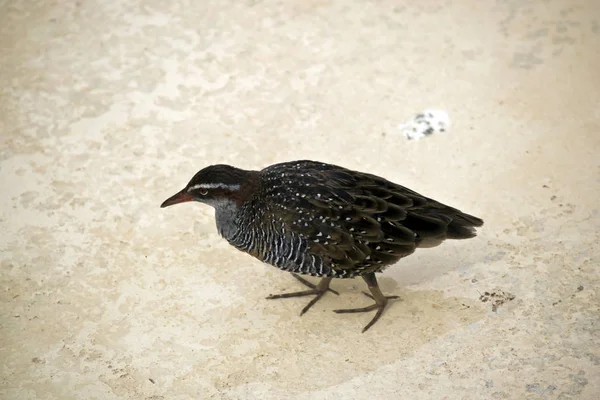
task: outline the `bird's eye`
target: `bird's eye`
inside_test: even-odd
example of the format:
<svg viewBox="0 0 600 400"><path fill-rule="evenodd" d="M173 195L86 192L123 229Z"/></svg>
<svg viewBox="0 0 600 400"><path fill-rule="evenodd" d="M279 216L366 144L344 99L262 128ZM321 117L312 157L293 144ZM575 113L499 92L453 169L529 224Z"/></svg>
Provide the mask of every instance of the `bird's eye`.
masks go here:
<svg viewBox="0 0 600 400"><path fill-rule="evenodd" d="M204 196L208 194L208 189L204 188L200 188L199 191L200 194Z"/></svg>

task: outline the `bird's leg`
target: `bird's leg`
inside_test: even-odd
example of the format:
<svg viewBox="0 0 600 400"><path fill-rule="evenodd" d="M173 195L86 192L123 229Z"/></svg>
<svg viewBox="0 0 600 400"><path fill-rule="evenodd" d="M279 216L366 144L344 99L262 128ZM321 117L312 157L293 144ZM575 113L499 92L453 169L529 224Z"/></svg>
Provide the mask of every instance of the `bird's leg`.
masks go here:
<svg viewBox="0 0 600 400"><path fill-rule="evenodd" d="M314 284L308 281L296 274L292 273L292 276L311 289L303 291L273 295L266 297L268 299L278 299L283 298L298 297L310 295L316 295L302 310L300 315L302 315L306 312L328 291L329 291L337 295L340 293L328 287L332 279L333 278L322 278L317 285Z"/></svg>
<svg viewBox="0 0 600 400"><path fill-rule="evenodd" d="M389 299L396 299L400 296L384 296L379 287L374 273L371 273L361 276L367 284L371 294L364 292L362 293L376 301L373 305L361 308L349 309L345 309L333 310L337 313L352 313L367 312L377 310L376 314L368 324L364 327L362 332L364 332L370 328L381 317Z"/></svg>

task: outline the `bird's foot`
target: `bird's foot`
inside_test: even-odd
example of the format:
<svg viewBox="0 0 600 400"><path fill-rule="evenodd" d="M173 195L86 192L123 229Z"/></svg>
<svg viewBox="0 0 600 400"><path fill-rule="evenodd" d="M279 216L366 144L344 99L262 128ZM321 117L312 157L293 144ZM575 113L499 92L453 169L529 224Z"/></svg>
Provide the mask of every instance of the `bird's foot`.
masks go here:
<svg viewBox="0 0 600 400"><path fill-rule="evenodd" d="M310 290L289 293L285 293L276 295L270 295L265 299L275 299L297 297L312 295L316 295L302 310L300 314L301 316L305 313L328 291L338 295L340 293L328 287L331 281L331 278L322 278L320 282L316 285L306 280L300 276L296 274L291 275L306 286L310 288Z"/></svg>
<svg viewBox="0 0 600 400"><path fill-rule="evenodd" d="M363 292L366 296L376 301L375 303L367 307L350 309L343 309L333 310L337 313L354 313L369 312L375 310L377 310L375 315L367 325L362 330L363 333L375 324L379 319L387 306L388 300L396 299L400 296L387 296L383 295L379 287L374 273L370 273L363 276L363 278L368 285L371 294Z"/></svg>

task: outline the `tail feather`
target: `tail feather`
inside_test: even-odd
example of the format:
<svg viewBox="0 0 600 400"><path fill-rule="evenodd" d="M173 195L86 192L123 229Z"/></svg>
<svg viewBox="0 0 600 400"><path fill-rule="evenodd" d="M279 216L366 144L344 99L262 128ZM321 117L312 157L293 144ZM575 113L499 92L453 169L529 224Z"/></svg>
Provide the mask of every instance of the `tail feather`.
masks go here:
<svg viewBox="0 0 600 400"><path fill-rule="evenodd" d="M479 227L483 225L484 221L481 219L471 215L460 212L453 216L451 221L447 228L447 239L466 239L471 238L476 236L476 232L475 227Z"/></svg>

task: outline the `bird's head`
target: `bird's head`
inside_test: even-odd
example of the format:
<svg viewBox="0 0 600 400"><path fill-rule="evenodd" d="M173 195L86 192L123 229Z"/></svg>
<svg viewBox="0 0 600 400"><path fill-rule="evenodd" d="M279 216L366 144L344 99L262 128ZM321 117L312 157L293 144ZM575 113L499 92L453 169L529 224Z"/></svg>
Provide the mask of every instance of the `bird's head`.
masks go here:
<svg viewBox="0 0 600 400"><path fill-rule="evenodd" d="M247 197L249 189L253 187L256 181L257 171L247 171L223 164L206 167L195 174L186 187L166 200L161 204L161 208L185 202L196 201L208 204L216 208L221 204L235 202L238 206Z"/></svg>

